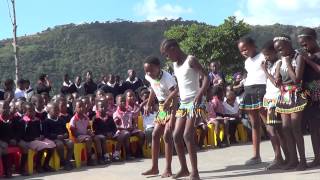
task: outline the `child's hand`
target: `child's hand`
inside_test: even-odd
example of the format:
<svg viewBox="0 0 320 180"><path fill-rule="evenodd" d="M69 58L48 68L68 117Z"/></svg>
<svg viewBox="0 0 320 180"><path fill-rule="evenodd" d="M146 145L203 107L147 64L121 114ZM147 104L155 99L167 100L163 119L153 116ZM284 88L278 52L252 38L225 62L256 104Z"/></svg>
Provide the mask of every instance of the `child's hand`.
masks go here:
<svg viewBox="0 0 320 180"><path fill-rule="evenodd" d="M198 106L199 106L202 100L202 96L203 95L199 94L195 97L193 104L195 104L193 105L197 107Z"/></svg>

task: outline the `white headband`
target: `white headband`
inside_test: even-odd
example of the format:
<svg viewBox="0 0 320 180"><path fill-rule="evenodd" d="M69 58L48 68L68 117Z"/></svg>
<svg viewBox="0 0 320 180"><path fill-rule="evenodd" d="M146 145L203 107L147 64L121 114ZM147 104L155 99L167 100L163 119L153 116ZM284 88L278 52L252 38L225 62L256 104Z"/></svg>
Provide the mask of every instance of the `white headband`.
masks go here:
<svg viewBox="0 0 320 180"><path fill-rule="evenodd" d="M301 34L297 36L299 37L297 38L306 37L313 37L310 35L305 34Z"/></svg>
<svg viewBox="0 0 320 180"><path fill-rule="evenodd" d="M280 40L290 42L292 41L288 38L286 37L275 37L273 40L273 42L280 41Z"/></svg>

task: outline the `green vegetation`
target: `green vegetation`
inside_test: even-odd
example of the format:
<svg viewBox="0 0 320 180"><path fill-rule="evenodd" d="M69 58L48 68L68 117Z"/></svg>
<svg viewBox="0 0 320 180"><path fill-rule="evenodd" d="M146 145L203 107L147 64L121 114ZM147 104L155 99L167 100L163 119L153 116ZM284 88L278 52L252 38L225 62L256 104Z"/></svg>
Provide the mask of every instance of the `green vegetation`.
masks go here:
<svg viewBox="0 0 320 180"><path fill-rule="evenodd" d="M165 37L174 37L181 41L182 48L187 52L195 54L201 61L204 65L208 65L209 60L219 60L223 66L223 69L229 73L235 70L241 69L243 63L236 47L236 41L239 37L248 33L257 40L257 45L260 46L274 35L284 33L288 34L295 39L297 30L302 27L286 26L277 24L272 26L250 26L241 21L239 23L234 17L230 17L222 24L216 27L193 21L171 20L160 20L156 22L141 22L139 23L127 21L107 22L102 23L98 22L78 25L72 24L57 26L31 36L19 37L20 55L21 62L20 63L22 78L27 78L31 80L34 85L39 74L43 72L48 74L54 85L55 92L60 85L64 73L68 73L72 78L76 75L84 75L86 70L92 70L94 74L95 79L100 79L101 74L114 73L126 78L126 73L128 68L132 68L136 70L141 77L143 74L142 63L144 58L149 55L160 56L159 47L161 40ZM14 77L14 60L12 50L11 39L0 41L0 80Z"/></svg>

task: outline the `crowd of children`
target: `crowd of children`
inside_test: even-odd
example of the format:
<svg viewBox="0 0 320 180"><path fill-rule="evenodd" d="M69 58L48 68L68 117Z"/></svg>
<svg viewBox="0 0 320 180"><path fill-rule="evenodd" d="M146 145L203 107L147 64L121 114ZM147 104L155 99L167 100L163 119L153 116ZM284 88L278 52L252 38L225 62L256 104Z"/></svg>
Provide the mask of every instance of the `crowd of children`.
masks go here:
<svg viewBox="0 0 320 180"><path fill-rule="evenodd" d="M251 166L261 162L260 149L261 127L265 126L274 151L275 159L265 168L268 170L281 168L286 170L294 168L301 170L320 165L320 125L318 116L320 97L320 49L316 41L317 35L313 29L306 28L297 36L302 50L294 50L290 37L284 35L278 36L264 45L259 53L252 38L246 37L238 40L238 48L245 61L246 74L234 73L232 84L228 85L223 74L218 71L219 63L215 62L210 64L211 71L208 75L195 56L185 54L175 39L165 39L160 46L160 53L173 62L174 75L162 70L160 60L153 56L147 57L143 65L146 80L151 87L142 86L134 71L130 70L127 86L132 85L133 89L128 89L120 93L106 90L116 86L115 76L109 75L109 82L99 84L99 89L94 90L97 85L93 82L91 72L87 73L87 86L92 94L76 93L82 87L75 85L74 92L56 95L50 99L49 92L31 93L30 82L20 81L15 94L13 90L13 81L9 80L5 81L5 91L0 102L0 150L5 176L10 178L12 174L8 148L14 146L21 148L20 167L16 167L22 175L29 175L26 170L28 150L36 151L35 165L37 173L54 171L48 164L55 150L60 158L60 163L65 170L73 169L72 161L74 148L74 143L85 143L87 155L87 165L108 164L114 161L121 161L121 147L125 152L124 157L128 160L143 157L143 148L151 146L152 167L142 175L154 175L159 173L158 162L160 147L160 139L164 137L166 165L162 178L174 175L171 168L172 156L175 147L181 168L173 177L178 178L190 175L190 179L199 179L197 156L197 149L202 147L208 132L208 125L213 125L218 148L227 147L236 142L236 127L246 118L250 120L251 136L253 147L253 157L244 163ZM302 123L303 118L308 121L314 153L314 159L308 166L306 162ZM130 139L133 135L139 140L135 153L130 146ZM117 141L113 152L107 152L107 140ZM190 173L187 166L185 154L185 145L188 151L192 168ZM141 114L144 121L144 130L138 129L138 118ZM64 87L71 87L72 83L65 77ZM220 133L223 129L225 136L220 139ZM44 163L40 163L45 152ZM68 88L64 88L64 92L69 92Z"/></svg>

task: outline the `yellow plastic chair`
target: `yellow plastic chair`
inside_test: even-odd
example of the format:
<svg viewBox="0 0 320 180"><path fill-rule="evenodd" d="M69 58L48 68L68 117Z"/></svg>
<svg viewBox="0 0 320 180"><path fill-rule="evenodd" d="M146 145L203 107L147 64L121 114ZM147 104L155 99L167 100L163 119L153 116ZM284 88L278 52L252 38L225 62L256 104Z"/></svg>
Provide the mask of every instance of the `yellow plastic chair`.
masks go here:
<svg viewBox="0 0 320 180"><path fill-rule="evenodd" d="M143 118L141 112L138 117L138 122L137 123L139 131L140 130L144 131L143 122Z"/></svg>
<svg viewBox="0 0 320 180"><path fill-rule="evenodd" d="M68 122L66 125L69 135L69 137L72 141L73 139L74 145L74 155L76 167L77 168L81 167L82 159L82 154L84 155L83 159L84 164L87 160L86 145L83 143L78 143L75 141L75 137L73 137L73 136L70 129L70 125Z"/></svg>
<svg viewBox="0 0 320 180"><path fill-rule="evenodd" d="M30 149L28 150L27 165L27 171L31 176L34 172L34 156L36 155L36 151ZM50 160L49 165L57 171L58 169L59 171L59 168L55 168L57 167L56 164L56 158L60 159L59 158L55 150L54 153L51 159ZM47 154L45 152L44 155L41 159L41 164L43 165L45 158ZM60 168L60 164L59 162L59 166Z"/></svg>
<svg viewBox="0 0 320 180"><path fill-rule="evenodd" d="M248 142L248 135L246 130L245 129L244 125L241 123L237 125L236 134L236 138L238 135L238 142L240 142L244 143Z"/></svg>
<svg viewBox="0 0 320 180"><path fill-rule="evenodd" d="M218 146L217 145L217 139L216 134L214 130L215 126L214 124L208 124L208 144L212 147ZM222 125L219 127L223 129L220 132L219 136L220 140L223 140L224 134L223 125Z"/></svg>

